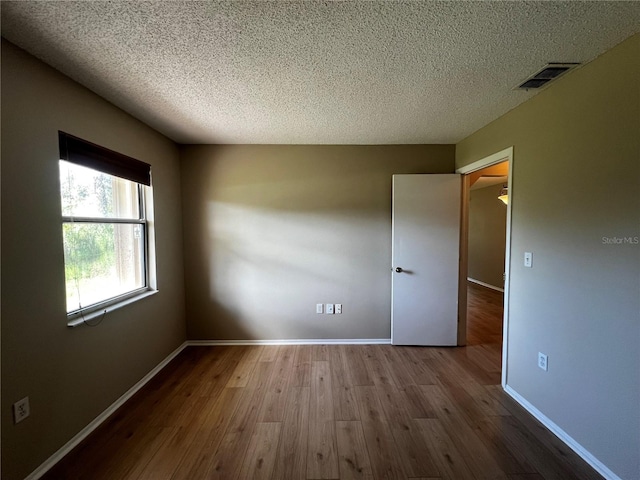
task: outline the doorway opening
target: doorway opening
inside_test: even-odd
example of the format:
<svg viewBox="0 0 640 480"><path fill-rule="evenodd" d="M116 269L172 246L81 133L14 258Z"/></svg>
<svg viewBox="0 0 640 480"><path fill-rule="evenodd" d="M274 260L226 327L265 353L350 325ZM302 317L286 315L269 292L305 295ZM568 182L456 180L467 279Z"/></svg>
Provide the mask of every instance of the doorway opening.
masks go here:
<svg viewBox="0 0 640 480"><path fill-rule="evenodd" d="M459 344L468 346L469 356L498 383L505 385L507 376L508 333L508 300L512 185L513 149L509 148L457 170L463 177L461 244L459 316L461 320Z"/></svg>

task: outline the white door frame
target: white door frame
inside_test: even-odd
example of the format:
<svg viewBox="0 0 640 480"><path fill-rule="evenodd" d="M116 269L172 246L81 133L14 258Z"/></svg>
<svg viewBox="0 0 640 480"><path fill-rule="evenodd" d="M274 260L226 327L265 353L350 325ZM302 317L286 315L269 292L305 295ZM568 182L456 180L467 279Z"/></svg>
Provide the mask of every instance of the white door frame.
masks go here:
<svg viewBox="0 0 640 480"><path fill-rule="evenodd" d="M463 167L456 169L456 173L465 175L490 166L507 161L509 162L508 177L509 199L507 206L506 236L505 253L505 271L503 327L503 338L501 383L504 389L507 381L508 351L508 342L510 286L511 229L511 225L513 197L513 147L509 147L505 149L488 156ZM468 190L469 186L466 180L463 184L463 199L467 199L462 203L463 214L462 218L468 218ZM464 242L464 248L468 248L468 243Z"/></svg>

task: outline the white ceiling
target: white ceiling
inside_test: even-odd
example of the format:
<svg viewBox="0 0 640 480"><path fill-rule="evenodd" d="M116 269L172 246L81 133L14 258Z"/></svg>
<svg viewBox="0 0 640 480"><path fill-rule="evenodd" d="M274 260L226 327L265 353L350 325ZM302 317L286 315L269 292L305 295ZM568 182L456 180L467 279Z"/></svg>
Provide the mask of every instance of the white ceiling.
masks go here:
<svg viewBox="0 0 640 480"><path fill-rule="evenodd" d="M346 144L456 143L532 96L533 92L516 91L512 88L548 62L587 62L640 30L640 2L517 1L513 2L412 1L281 2L110 1L66 2L2 1L2 35L179 143Z"/></svg>

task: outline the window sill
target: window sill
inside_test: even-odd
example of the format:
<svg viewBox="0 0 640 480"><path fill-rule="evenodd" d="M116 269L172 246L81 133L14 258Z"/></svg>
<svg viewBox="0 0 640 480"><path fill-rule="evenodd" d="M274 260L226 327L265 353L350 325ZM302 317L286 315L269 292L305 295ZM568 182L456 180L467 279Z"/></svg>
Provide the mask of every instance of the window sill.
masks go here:
<svg viewBox="0 0 640 480"><path fill-rule="evenodd" d="M84 313L77 312L67 316L68 320L67 325L69 327L75 327L83 325L87 322L94 320L99 320L103 316L115 310L158 293L158 290L154 289L149 289L109 304L96 306L95 309L83 312Z"/></svg>

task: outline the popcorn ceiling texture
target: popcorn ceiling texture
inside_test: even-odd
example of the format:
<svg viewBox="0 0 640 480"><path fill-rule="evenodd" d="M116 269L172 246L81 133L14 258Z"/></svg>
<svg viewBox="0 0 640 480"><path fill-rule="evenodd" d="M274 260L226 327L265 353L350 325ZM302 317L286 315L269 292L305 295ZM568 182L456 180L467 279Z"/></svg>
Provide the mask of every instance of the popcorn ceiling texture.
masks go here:
<svg viewBox="0 0 640 480"><path fill-rule="evenodd" d="M535 92L513 91L514 86L548 62L587 62L640 30L640 2L385 2L270 2L118 1L64 2L2 1L2 32L3 36L179 143L336 144L380 144L455 143L532 96Z"/></svg>

